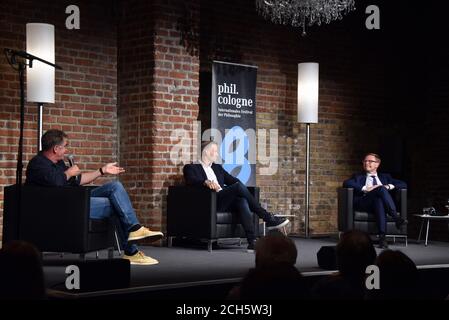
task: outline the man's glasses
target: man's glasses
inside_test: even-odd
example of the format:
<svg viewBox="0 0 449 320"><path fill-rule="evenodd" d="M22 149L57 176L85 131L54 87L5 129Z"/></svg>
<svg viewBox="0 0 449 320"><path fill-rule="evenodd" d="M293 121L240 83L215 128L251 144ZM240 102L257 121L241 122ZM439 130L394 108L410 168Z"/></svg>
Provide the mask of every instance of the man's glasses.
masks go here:
<svg viewBox="0 0 449 320"><path fill-rule="evenodd" d="M361 162L366 163L371 163L369 164L374 163L378 163L378 161L374 160L364 160Z"/></svg>

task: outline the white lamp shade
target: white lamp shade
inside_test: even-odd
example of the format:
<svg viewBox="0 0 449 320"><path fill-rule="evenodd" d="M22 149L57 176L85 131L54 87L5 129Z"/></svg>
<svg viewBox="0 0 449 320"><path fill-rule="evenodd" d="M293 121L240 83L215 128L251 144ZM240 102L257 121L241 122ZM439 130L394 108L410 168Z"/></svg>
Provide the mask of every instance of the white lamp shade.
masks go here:
<svg viewBox="0 0 449 320"><path fill-rule="evenodd" d="M319 63L298 63L298 88L297 86L298 93L298 123L318 123L318 111L319 89Z"/></svg>
<svg viewBox="0 0 449 320"><path fill-rule="evenodd" d="M27 67L27 102L50 103L54 103L55 89L55 71L54 67L48 65L33 59L32 68ZM54 25L39 23L26 23L26 50L28 53L47 61L53 63L55 62Z"/></svg>

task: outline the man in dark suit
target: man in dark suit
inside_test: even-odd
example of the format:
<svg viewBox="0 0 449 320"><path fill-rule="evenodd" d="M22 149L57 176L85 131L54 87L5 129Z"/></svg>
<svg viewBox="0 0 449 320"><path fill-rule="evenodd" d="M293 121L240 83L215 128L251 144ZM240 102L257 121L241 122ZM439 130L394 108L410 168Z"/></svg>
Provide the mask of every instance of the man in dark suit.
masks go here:
<svg viewBox="0 0 449 320"><path fill-rule="evenodd" d="M218 145L214 142L203 142L201 149L201 161L196 164L189 164L185 165L183 171L185 180L188 185L202 186L208 188L217 192L217 210L222 211L231 210L238 213L242 224L247 236L249 250L254 250L254 247L256 238L251 211L255 213L265 221L268 230L281 228L290 223L288 219L271 214L264 209L260 205L242 182L225 171L221 165L213 163L218 159Z"/></svg>
<svg viewBox="0 0 449 320"><path fill-rule="evenodd" d="M380 157L374 153L368 153L364 158L363 163L364 173L356 174L349 180L344 181L343 187L354 189L354 209L369 212L375 215L379 231L379 248L388 248L385 236L386 230L387 215L393 217L398 230L405 221L398 213L394 202L389 191L396 189L405 189L407 186L405 182L398 180L392 178L390 174L378 173L377 170L379 168L381 161Z"/></svg>

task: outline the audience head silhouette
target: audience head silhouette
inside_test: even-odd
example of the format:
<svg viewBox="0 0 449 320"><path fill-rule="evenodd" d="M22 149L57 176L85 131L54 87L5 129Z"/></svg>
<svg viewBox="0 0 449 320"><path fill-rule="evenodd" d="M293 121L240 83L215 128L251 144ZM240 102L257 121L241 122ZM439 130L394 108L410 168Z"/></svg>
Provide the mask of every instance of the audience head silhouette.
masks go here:
<svg viewBox="0 0 449 320"><path fill-rule="evenodd" d="M353 230L344 233L341 237L336 249L337 263L340 274L345 277L364 277L367 266L374 264L376 257L376 252L371 239L368 234L357 230Z"/></svg>
<svg viewBox="0 0 449 320"><path fill-rule="evenodd" d="M231 299L283 299L304 298L308 296L308 292L302 278L300 272L296 269L295 264L297 257L297 251L294 242L280 232L273 231L266 236L257 240L255 248L256 254L256 267L250 270L244 278L240 286L235 287L227 297Z"/></svg>
<svg viewBox="0 0 449 320"><path fill-rule="evenodd" d="M259 239L256 243L255 249L256 257L256 268L264 267L287 266L294 266L296 262L297 256L297 250L295 245L292 240L281 233L277 231L272 231L265 236Z"/></svg>
<svg viewBox="0 0 449 320"><path fill-rule="evenodd" d="M379 268L380 276L380 290L370 290L368 296L375 299L386 299L390 300L397 299L407 299L416 298L418 282L418 271L414 262L406 255L402 251L385 250L380 254L376 260L376 264Z"/></svg>
<svg viewBox="0 0 449 320"><path fill-rule="evenodd" d="M41 255L37 248L32 244L22 241L11 241L3 246L0 252L0 299L41 299L45 298L45 288L43 270Z"/></svg>

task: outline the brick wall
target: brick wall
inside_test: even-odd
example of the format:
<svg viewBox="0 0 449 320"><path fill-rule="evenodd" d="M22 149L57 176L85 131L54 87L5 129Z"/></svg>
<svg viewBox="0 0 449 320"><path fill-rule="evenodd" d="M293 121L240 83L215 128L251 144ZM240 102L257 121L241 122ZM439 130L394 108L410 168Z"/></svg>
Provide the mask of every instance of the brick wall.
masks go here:
<svg viewBox="0 0 449 320"><path fill-rule="evenodd" d="M123 3L123 10L126 14L120 27L119 55L120 67L119 65L120 104L119 109L121 162L128 170L123 179L127 182L133 203L143 223L157 229L165 227L165 214L167 189L170 184L179 183L181 164L176 164L170 161L170 150L175 140L171 140L171 134L177 129L185 129L191 131L198 112L199 58L188 54L187 50L180 42L179 20L186 9L180 1L132 1ZM194 3L187 8L195 15L198 10Z"/></svg>
<svg viewBox="0 0 449 320"><path fill-rule="evenodd" d="M57 60L66 70L57 73L57 103L45 108L45 128L57 126L71 133L73 152L89 167L95 168L101 163L117 158L128 171L120 178L129 192L140 219L147 225L165 230L166 195L168 186L182 182L181 170L182 163L169 160L174 146L180 142L176 129L185 129L189 138L183 143L191 160L197 131L193 123L207 113L207 93L199 91L200 74L210 74L211 60L221 60L258 66L257 98L257 129L278 129L279 163L277 173L271 176L260 175L260 164L257 179L263 201L270 210L295 215L291 233L303 232L305 161L305 126L296 123L297 63L311 61L320 62L320 97L319 124L312 125L311 226L313 234L335 232L337 228L336 188L354 172L360 169L360 159L364 152L382 152L396 145L388 141L402 142L405 147L399 158L401 165L396 174L410 182L412 203L419 203L423 183L434 186L430 191L444 197L447 179L438 174L446 168L443 162L436 160L422 171L422 166L428 163L421 151L444 154L445 144L432 137L446 134L444 120L447 97L443 83L445 69L436 72L438 76L429 88L431 93L414 97L410 94L420 88L413 85L414 69L409 67L422 55L429 56L425 49L416 53L414 33L421 28L415 27L404 37L404 24L398 23L399 29L391 29L396 16L385 19L384 30L369 33L364 27L364 4L359 2L357 11L340 22L311 28L306 38L300 37L300 31L271 24L257 15L253 1L159 0L132 0L113 3L78 1L81 11L81 31L64 30L66 2L51 6L49 1L43 1L39 7L32 9L30 2L3 1L0 10L2 32L0 46L24 48L25 17L34 16L56 25ZM1 185L13 183L18 122L18 80L3 58L0 65ZM35 123L34 106L27 104L26 142L28 159L34 152ZM428 109L425 134L420 134L422 115L414 111L420 101L429 101L433 107ZM384 153L384 170L395 168L396 158ZM443 59L445 50L437 60Z"/></svg>
<svg viewBox="0 0 449 320"><path fill-rule="evenodd" d="M76 156L75 160L81 169L97 169L100 165L117 159L117 137L116 133L117 119L116 101L117 89L117 35L113 12L108 1L77 1L81 14L81 30L66 30L65 25L65 8L72 2L64 1L40 1L38 5L32 1L13 1L5 0L0 3L0 49L4 47L21 50L26 49L25 26L26 22L43 22L55 25L56 63L64 68L56 73L55 103L44 106L43 127L44 131L50 128L58 128L64 130L70 137L70 152ZM0 60L0 208L3 208L3 186L15 183L15 174L19 127L19 81L17 73L10 67L2 53ZM32 103L26 103L24 162L25 168L28 161L37 151L36 133L37 121L36 113L37 107Z"/></svg>

